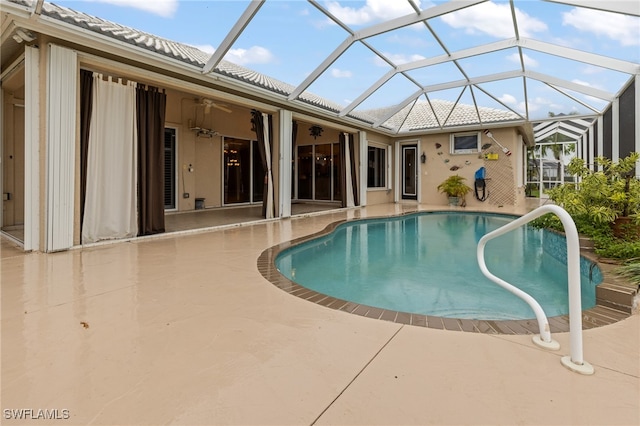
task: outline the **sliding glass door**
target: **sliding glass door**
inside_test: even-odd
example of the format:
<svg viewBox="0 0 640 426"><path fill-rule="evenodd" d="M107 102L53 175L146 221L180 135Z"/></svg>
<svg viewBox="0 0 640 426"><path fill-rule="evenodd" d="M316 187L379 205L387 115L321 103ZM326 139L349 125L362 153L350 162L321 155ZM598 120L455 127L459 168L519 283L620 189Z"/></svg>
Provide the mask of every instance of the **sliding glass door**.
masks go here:
<svg viewBox="0 0 640 426"><path fill-rule="evenodd" d="M331 201L340 200L341 194L339 176L339 169L341 161L341 156L339 144L336 143L332 144L305 145L297 147L297 156L296 161L297 169L295 174L296 178L297 199L302 200Z"/></svg>
<svg viewBox="0 0 640 426"><path fill-rule="evenodd" d="M257 145L257 141L253 141L233 138L225 138L224 143L223 159L224 187L224 204L252 203L261 202L263 197L264 187L264 177L265 173Z"/></svg>

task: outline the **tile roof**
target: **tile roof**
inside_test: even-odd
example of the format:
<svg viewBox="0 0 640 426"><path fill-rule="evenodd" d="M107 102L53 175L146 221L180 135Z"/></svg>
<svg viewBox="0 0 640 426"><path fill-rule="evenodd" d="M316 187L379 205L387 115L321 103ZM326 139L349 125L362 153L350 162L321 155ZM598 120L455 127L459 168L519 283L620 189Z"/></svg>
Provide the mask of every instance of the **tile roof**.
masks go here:
<svg viewBox="0 0 640 426"><path fill-rule="evenodd" d="M211 55L192 46L166 39L141 31L45 1L42 12L43 15L149 51L202 69ZM417 102L406 107L382 124L383 128L392 131L407 131L430 130L446 127L479 124L478 111L484 123L520 120L520 116L510 111L481 107L477 111L474 105L458 104L452 114L453 102L440 100L430 100L430 104L425 102ZM284 96L290 95L294 90L294 86L241 66L222 60L214 70L214 72ZM298 100L333 113L338 113L345 107L306 91L299 96ZM388 108L363 111L352 111L348 116L369 124L373 124L394 106ZM26 6L33 6L34 0L9 0L10 2Z"/></svg>

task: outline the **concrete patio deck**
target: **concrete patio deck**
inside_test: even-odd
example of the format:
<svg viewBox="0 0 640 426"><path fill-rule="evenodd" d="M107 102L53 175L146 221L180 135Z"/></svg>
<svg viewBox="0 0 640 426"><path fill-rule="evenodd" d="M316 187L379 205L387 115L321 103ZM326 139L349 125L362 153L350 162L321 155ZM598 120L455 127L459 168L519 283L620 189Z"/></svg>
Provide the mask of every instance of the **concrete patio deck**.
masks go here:
<svg viewBox="0 0 640 426"><path fill-rule="evenodd" d="M267 247L318 231L338 219L397 214L417 207L391 204L339 211L184 235L177 234L48 254L23 254L9 240L1 239L1 394L2 424L210 425L309 425L434 424L639 425L640 421L640 315L584 332L584 358L596 368L594 376L583 376L563 368L559 359L570 352L568 333L553 334L562 345L560 351L550 353L534 346L529 335L491 335L430 329L372 319L322 307L283 292L264 279L257 268L256 260ZM39 415L38 409L58 415L59 420L16 420L18 414Z"/></svg>

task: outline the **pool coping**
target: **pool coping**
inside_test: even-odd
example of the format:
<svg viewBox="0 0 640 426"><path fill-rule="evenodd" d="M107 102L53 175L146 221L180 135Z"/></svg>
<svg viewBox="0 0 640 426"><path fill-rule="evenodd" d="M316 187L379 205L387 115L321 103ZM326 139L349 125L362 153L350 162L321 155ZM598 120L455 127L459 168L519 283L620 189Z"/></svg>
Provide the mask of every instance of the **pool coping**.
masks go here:
<svg viewBox="0 0 640 426"><path fill-rule="evenodd" d="M393 215L341 220L330 223L321 231L275 245L264 250L258 258L257 267L264 278L280 289L292 295L325 307L369 318L416 326L445 330L491 334L524 335L530 334L535 335L539 334L537 319L517 320L478 320L450 318L404 312L375 307L348 301L311 290L290 280L280 273L275 265L275 261L280 252L311 240L331 233L339 226L348 222L384 219L418 214L463 213L458 211L439 210L437 211L414 211ZM631 311L616 309L620 304L605 301L597 296L595 307L582 311L582 329L590 329L615 323L630 316ZM569 314L547 318L551 332L569 332ZM610 275L611 270L596 260L592 253L586 252L581 247L581 256L598 265L606 278ZM476 213L518 217L518 215L511 214L489 213L481 211L465 211L464 213ZM605 289L612 286L604 277L596 289L603 285ZM614 283L613 287L616 292L625 287Z"/></svg>

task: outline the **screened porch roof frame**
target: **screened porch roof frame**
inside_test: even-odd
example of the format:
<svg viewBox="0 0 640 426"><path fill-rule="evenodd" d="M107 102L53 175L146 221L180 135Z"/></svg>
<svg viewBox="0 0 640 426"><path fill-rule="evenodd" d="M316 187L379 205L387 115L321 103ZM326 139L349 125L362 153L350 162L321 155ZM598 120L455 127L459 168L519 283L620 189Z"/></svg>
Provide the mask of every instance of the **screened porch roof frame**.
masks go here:
<svg viewBox="0 0 640 426"><path fill-rule="evenodd" d="M526 49L532 50L628 74L632 78L640 74L639 64L520 36L515 9L514 0L510 0L511 14L516 37L453 52L449 50L426 20L488 1L484 0L462 0L440 4L421 11L412 0L408 0L416 13L383 22L357 31L352 29L315 0L307 1L333 22L348 32L346 39L329 54L287 97L288 101L296 101L339 58L355 43L361 43L393 68L363 92L352 102L338 112L338 117L345 117L396 75L401 74L416 85L418 89L392 108L385 111L373 124L374 129L383 127L395 115L424 95L430 105L429 93L437 91L457 88L470 89L481 125L482 120L473 90L480 90L525 121L530 121L528 108L529 102L526 85L527 79L538 80L598 115L607 107L600 110L576 98L565 89L603 100L609 105L620 93L612 93L528 69L523 56ZM422 22L434 36L446 54L397 65L367 42L367 38ZM517 47L520 58L520 70L503 72L470 78L458 61L460 59L488 54L513 47ZM517 78L522 80L526 111L524 116L477 85L482 83L498 81ZM433 85L422 86L409 75L407 71L449 62L453 63L466 78ZM249 24L266 0L253 0L234 27L204 68L203 73L212 72L240 34ZM634 2L612 1L593 1L543 0L550 2L633 16L640 16L640 8ZM438 123L442 130L446 123ZM459 105L457 99L452 110Z"/></svg>

